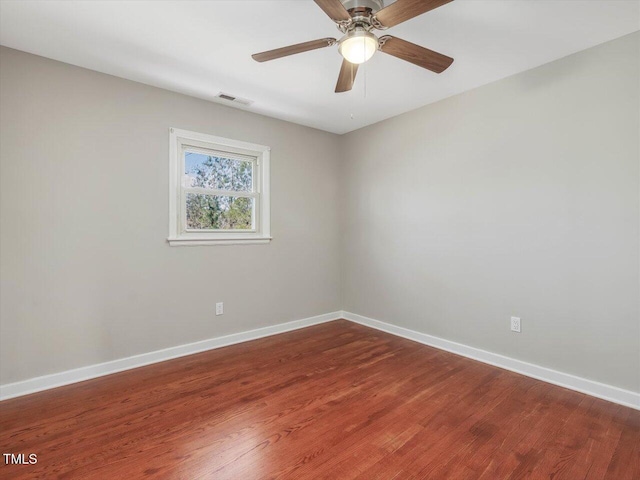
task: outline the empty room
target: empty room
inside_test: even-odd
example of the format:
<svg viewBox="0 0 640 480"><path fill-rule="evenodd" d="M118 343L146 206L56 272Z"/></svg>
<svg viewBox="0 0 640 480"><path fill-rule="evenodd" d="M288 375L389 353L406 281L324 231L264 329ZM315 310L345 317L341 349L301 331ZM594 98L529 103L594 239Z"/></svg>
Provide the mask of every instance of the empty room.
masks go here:
<svg viewBox="0 0 640 480"><path fill-rule="evenodd" d="M640 0L0 0L0 478L4 479L363 480L640 479Z"/></svg>

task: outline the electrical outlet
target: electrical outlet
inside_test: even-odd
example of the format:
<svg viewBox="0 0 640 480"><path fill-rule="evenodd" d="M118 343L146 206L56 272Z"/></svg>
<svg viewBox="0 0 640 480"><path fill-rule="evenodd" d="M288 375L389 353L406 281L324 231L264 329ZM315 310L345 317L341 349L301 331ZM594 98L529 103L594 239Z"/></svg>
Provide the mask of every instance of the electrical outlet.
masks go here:
<svg viewBox="0 0 640 480"><path fill-rule="evenodd" d="M224 311L223 302L219 302L217 303L216 304L216 316L221 315L223 315Z"/></svg>
<svg viewBox="0 0 640 480"><path fill-rule="evenodd" d="M511 331L519 333L521 333L521 319L518 317L511 317Z"/></svg>

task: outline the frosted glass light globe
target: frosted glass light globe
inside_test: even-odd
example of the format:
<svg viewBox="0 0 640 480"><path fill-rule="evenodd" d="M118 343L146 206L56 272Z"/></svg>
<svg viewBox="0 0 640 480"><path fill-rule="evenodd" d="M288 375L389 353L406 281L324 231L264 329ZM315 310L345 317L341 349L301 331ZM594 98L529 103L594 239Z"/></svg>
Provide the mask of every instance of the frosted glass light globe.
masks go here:
<svg viewBox="0 0 640 480"><path fill-rule="evenodd" d="M378 40L375 35L361 28L356 28L340 40L339 45L339 52L347 61L353 64L361 64L372 58L378 47Z"/></svg>

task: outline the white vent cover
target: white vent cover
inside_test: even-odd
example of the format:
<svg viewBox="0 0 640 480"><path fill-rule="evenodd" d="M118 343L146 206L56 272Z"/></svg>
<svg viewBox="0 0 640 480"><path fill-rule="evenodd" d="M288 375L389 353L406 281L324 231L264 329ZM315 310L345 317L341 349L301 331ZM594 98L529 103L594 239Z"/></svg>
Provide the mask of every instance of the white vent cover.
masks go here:
<svg viewBox="0 0 640 480"><path fill-rule="evenodd" d="M216 97L223 100L248 106L254 103L252 100L250 100L243 98L237 97L233 95L221 92L216 96Z"/></svg>

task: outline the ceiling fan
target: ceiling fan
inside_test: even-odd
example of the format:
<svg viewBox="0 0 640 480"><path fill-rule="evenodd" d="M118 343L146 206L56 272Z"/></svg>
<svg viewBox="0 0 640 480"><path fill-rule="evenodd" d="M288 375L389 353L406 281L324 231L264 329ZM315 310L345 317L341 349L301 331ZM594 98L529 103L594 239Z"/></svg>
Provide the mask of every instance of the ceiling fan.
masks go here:
<svg viewBox="0 0 640 480"><path fill-rule="evenodd" d="M409 62L437 73L441 73L453 63L453 58L389 35L378 37L371 30L385 30L448 3L454 0L399 0L385 7L384 0L314 0L317 5L335 22L338 28L344 35L339 41L334 38L325 38L285 47L252 55L253 60L263 62L338 44L339 53L344 57L335 91L337 93L348 91L352 89L359 64L368 61L377 50Z"/></svg>

